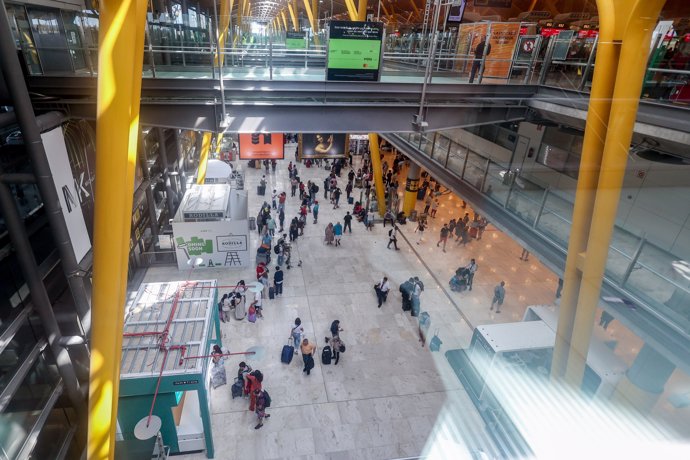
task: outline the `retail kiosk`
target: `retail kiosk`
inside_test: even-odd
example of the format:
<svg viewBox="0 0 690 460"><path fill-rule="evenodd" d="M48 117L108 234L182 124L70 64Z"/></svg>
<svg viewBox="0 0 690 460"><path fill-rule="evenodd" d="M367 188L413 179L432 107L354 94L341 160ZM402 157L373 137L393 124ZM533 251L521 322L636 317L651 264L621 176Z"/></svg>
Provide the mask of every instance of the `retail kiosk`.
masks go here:
<svg viewBox="0 0 690 460"><path fill-rule="evenodd" d="M122 441L118 443L118 458L150 460L158 432L171 454L205 450L207 458L214 458L213 434L211 425L210 378L211 361L208 355L213 344L220 344L220 325L216 305L217 282L212 280L142 284L127 312L123 336L118 419L118 425Z"/></svg>
<svg viewBox="0 0 690 460"><path fill-rule="evenodd" d="M249 259L248 241L249 237L248 204L247 192L233 188L227 184L212 184L208 185L194 185L187 190L172 223L178 267L181 270L189 269L191 260L202 259L199 264L194 263L198 268L213 267L241 268L249 266Z"/></svg>

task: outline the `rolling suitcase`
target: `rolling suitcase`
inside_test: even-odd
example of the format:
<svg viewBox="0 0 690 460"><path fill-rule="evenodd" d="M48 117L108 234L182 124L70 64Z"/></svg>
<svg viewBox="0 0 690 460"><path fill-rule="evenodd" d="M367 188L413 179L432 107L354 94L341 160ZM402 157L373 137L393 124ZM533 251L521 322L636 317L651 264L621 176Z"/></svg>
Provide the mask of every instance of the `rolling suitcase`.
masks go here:
<svg viewBox="0 0 690 460"><path fill-rule="evenodd" d="M269 289L269 299L275 299L275 290L274 286L270 286Z"/></svg>
<svg viewBox="0 0 690 460"><path fill-rule="evenodd" d="M291 342L292 338L290 338L288 344L284 345L282 349L281 356L281 362L285 364L290 364L292 360L294 353L294 348L291 344L290 346L290 340Z"/></svg>
<svg viewBox="0 0 690 460"><path fill-rule="evenodd" d="M322 360L322 364L326 365L330 365L331 363L332 356L331 347L327 345L323 347L321 359Z"/></svg>
<svg viewBox="0 0 690 460"><path fill-rule="evenodd" d="M350 196L347 201L348 201L349 206L350 205L354 204L354 197L352 196Z"/></svg>
<svg viewBox="0 0 690 460"><path fill-rule="evenodd" d="M244 381L239 379L236 379L234 384L232 385L231 390L232 399L243 396L243 393Z"/></svg>
<svg viewBox="0 0 690 460"><path fill-rule="evenodd" d="M478 234L478 228L476 227L470 227L469 232L470 237L473 238L477 238Z"/></svg>
<svg viewBox="0 0 690 460"><path fill-rule="evenodd" d="M266 187L264 186L259 185L258 187L257 185L257 194L261 196L265 195L265 193Z"/></svg>

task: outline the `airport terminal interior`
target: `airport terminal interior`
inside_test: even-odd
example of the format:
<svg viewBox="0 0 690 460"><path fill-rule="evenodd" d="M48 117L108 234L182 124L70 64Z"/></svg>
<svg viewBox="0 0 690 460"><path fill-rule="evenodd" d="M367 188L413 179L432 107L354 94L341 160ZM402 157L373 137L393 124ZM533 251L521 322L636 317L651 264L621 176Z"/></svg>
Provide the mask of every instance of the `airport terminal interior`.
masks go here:
<svg viewBox="0 0 690 460"><path fill-rule="evenodd" d="M683 0L225 0L0 0L0 459L284 459L381 460L416 459L690 458L690 3Z"/></svg>

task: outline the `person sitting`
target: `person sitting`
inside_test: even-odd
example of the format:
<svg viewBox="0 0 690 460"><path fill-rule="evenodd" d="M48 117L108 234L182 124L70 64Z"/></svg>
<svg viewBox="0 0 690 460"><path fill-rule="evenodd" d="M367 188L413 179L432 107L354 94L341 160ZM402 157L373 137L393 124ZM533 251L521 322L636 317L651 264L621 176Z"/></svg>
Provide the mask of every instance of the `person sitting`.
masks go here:
<svg viewBox="0 0 690 460"><path fill-rule="evenodd" d="M401 211L400 213L399 211L396 217L396 221L400 224L406 224L406 218L405 213Z"/></svg>

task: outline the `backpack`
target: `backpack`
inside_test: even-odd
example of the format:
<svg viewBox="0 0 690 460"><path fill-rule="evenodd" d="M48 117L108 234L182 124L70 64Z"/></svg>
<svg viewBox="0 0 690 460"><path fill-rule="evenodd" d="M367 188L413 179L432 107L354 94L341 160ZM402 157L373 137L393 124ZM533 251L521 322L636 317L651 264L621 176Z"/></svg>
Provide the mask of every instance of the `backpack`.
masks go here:
<svg viewBox="0 0 690 460"><path fill-rule="evenodd" d="M263 390L264 403L264 407L267 408L271 406L271 398L267 391L265 390Z"/></svg>
<svg viewBox="0 0 690 460"><path fill-rule="evenodd" d="M393 235L392 234L393 230L391 228L388 233L389 237Z"/></svg>
<svg viewBox="0 0 690 460"><path fill-rule="evenodd" d="M314 193L318 193L319 191L319 187L316 185L315 184L313 188L314 192Z"/></svg>
<svg viewBox="0 0 690 460"><path fill-rule="evenodd" d="M276 245L275 244L274 249L275 254L279 254L280 252L280 245Z"/></svg>

